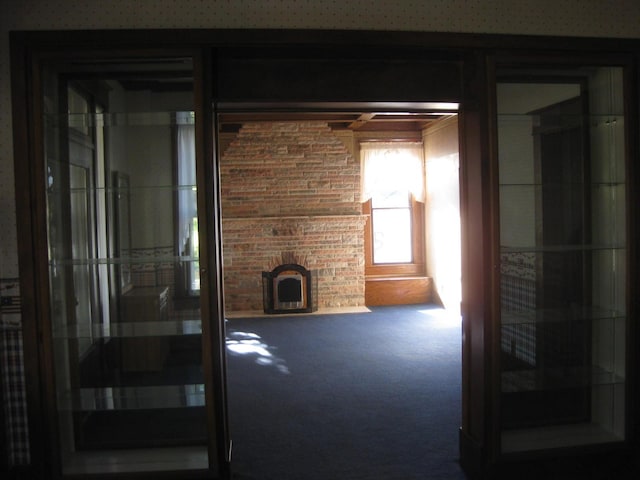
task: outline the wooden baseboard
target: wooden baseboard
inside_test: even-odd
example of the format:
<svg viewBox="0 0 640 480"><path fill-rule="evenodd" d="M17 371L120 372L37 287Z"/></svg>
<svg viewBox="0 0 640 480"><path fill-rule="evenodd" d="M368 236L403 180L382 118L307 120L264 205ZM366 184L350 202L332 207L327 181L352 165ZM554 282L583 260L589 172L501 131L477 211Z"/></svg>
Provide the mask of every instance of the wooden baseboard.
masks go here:
<svg viewBox="0 0 640 480"><path fill-rule="evenodd" d="M433 285L432 278L428 277L367 277L365 280L365 305L370 306L395 305L428 303L432 301L433 295Z"/></svg>

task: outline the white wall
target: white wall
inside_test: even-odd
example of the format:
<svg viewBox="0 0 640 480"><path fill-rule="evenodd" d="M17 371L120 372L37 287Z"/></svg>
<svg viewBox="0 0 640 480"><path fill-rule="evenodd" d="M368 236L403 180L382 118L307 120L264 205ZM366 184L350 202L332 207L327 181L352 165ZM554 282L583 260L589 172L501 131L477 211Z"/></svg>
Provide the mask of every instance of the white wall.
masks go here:
<svg viewBox="0 0 640 480"><path fill-rule="evenodd" d="M16 228L15 224L9 70L8 31L13 30L159 28L278 28L473 32L634 38L640 36L640 2L635 0L480 0L297 0L138 0L134 2L127 0L0 0L0 278L18 277Z"/></svg>

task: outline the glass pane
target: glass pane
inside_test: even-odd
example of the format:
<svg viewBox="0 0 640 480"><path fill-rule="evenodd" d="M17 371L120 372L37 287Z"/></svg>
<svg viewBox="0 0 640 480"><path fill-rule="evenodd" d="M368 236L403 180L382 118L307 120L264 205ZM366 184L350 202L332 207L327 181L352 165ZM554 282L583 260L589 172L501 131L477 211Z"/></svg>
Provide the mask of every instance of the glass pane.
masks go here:
<svg viewBox="0 0 640 480"><path fill-rule="evenodd" d="M625 439L626 285L626 192L622 95L622 68L587 68L570 71L503 71L510 81L497 84L500 199L501 289L501 420L503 452L511 452L620 441Z"/></svg>
<svg viewBox="0 0 640 480"><path fill-rule="evenodd" d="M210 469L208 454L210 443L204 392L205 382L202 366L202 324L199 307L198 238L195 167L194 98L190 58L169 58L128 63L104 62L102 75L96 76L94 63L86 66L93 71L87 80L78 72L83 62L73 64L74 75L49 75L44 89L49 257L55 385L60 455L64 474L77 474L143 471ZM62 72L66 65L55 65Z"/></svg>
<svg viewBox="0 0 640 480"><path fill-rule="evenodd" d="M405 190L381 191L375 191L372 196L372 208L408 208L410 199L408 190L404 189Z"/></svg>
<svg viewBox="0 0 640 480"><path fill-rule="evenodd" d="M407 263L412 261L411 222L411 213L408 208L400 209L376 209L372 210L373 244L373 261L378 264L383 263Z"/></svg>

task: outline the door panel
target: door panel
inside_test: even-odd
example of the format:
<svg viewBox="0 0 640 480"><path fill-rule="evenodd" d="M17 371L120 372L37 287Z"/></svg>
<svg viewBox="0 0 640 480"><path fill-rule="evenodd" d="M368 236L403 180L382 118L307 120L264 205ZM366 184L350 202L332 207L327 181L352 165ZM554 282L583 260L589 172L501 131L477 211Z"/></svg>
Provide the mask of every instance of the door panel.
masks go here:
<svg viewBox="0 0 640 480"><path fill-rule="evenodd" d="M203 86L194 73L196 60L185 56L125 60L121 57L47 63L42 90L44 149L47 173L46 195L50 297L50 316L53 386L48 399L55 412L53 456L62 476L161 471L176 471L210 477L218 475L229 457L217 458L219 412L214 410L211 392L225 390L221 383L223 364L211 360L216 341L206 337L220 330L221 318L202 314L212 308L200 309L200 254L207 246L197 248L200 229L210 221L202 212L196 171L204 167L202 131L194 96ZM72 84L83 89L84 102L68 87ZM210 261L216 266L216 247ZM187 285L181 272L188 272Z"/></svg>

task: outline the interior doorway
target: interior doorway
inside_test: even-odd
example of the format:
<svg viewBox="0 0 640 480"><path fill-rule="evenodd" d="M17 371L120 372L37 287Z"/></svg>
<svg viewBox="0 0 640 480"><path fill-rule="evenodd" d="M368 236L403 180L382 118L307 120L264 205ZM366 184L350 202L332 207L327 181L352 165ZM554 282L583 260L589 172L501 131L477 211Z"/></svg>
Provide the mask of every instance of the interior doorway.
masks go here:
<svg viewBox="0 0 640 480"><path fill-rule="evenodd" d="M363 104L323 107L302 105L260 110L224 105L219 112L218 152L220 172L225 274L225 312L264 310L264 287L260 272L268 272L282 264L300 264L318 271L320 288L317 308L437 302L459 312L460 294L460 208L457 104L416 105L415 109L366 111ZM396 157L381 158L389 170L378 172L387 197L410 197L410 209L383 208L379 213L391 218L408 210L406 230L413 244L406 253L406 258L377 258L372 251L384 232L371 228L372 221L370 193L365 191L365 168L369 173L376 168L366 164L367 151L380 147L385 155L396 152L399 145L410 145L419 167L392 182L390 176L401 168ZM410 180L417 188L402 187ZM380 293L369 294L376 287Z"/></svg>
<svg viewBox="0 0 640 480"><path fill-rule="evenodd" d="M251 478L258 470L264 478L300 478L295 475L345 475L368 455L396 457L383 467L388 478L414 478L410 465L403 471L398 465L426 456L450 478L465 478L456 462L460 410L461 353L460 304L460 236L457 111L448 104L441 109L407 111L240 111L229 108L219 111L218 152L221 176L222 230L224 253L230 425L234 448L233 471ZM429 278L429 300L418 304L407 299L405 306L369 307L364 299L366 280L364 265L365 220L362 209L361 142L414 142L422 149L425 195L422 201L423 267L414 278ZM265 315L262 308L262 271L273 269L281 261L293 261L320 273L319 310L313 314ZM383 449L384 440L378 438L371 447L366 442L373 430L385 437L384 428L396 429L411 422L416 423L409 436L416 440L399 461L392 448ZM440 403L449 406L448 414L434 417L428 406L401 407L403 395L427 399L433 370L443 373ZM365 415L384 403L389 414L385 419ZM434 427L442 438L427 447L417 439L429 437ZM342 457L314 442L333 443L342 449ZM399 399L395 403L382 386L394 383ZM394 377L392 366L417 373L411 380L400 373ZM365 358L382 369L376 370L353 358ZM314 452L306 461L295 460L304 452ZM443 418L456 419L439 431ZM354 442L363 455L349 453ZM346 418L359 417L358 428ZM339 338L333 337L328 328L340 331ZM344 257L355 258L356 269ZM405 271L398 279L411 280ZM338 429L323 428L329 422ZM411 391L420 384L425 390Z"/></svg>

